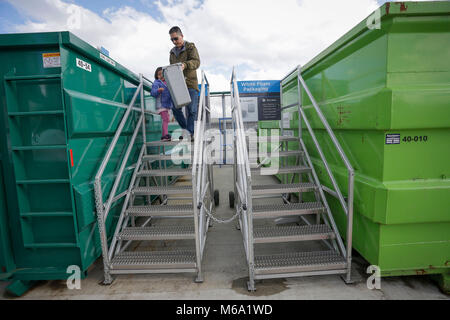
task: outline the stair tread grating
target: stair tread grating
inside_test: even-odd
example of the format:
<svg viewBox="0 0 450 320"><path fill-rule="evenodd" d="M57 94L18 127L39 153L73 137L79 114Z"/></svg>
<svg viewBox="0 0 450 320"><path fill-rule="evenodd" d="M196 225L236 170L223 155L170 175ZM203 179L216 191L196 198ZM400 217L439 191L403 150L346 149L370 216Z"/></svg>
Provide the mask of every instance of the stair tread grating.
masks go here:
<svg viewBox="0 0 450 320"><path fill-rule="evenodd" d="M269 142L276 139L281 142L282 141L298 141L299 139L298 137L286 136L260 136L263 138L260 140L264 139L268 141L266 142ZM262 143L267 141L260 141L259 139L249 138L249 142L257 142Z"/></svg>
<svg viewBox="0 0 450 320"><path fill-rule="evenodd" d="M255 256L255 269L274 269L278 268L299 266L328 265L337 265L340 267L346 263L345 258L343 257L335 251L328 251L300 252L283 253L281 254L265 255Z"/></svg>
<svg viewBox="0 0 450 320"><path fill-rule="evenodd" d="M298 189L312 189L310 190L316 189L315 183L311 183L309 182L307 183L286 184L282 184L260 185L254 185L252 186L252 190L254 193L258 193L266 191L272 191L277 192L281 191L283 194L283 191L287 190ZM297 192L301 191L302 190L298 190Z"/></svg>
<svg viewBox="0 0 450 320"><path fill-rule="evenodd" d="M290 173L303 173L310 172L311 168L304 166L291 166L289 167L279 167L277 168L267 167L251 168L251 172L254 174L263 174L261 175L268 174L273 175L277 174Z"/></svg>
<svg viewBox="0 0 450 320"><path fill-rule="evenodd" d="M159 169L151 170L142 170L137 173L138 176L176 176L187 175L191 174L192 170L190 169L184 169L181 168L177 169L169 169L163 170Z"/></svg>
<svg viewBox="0 0 450 320"><path fill-rule="evenodd" d="M321 209L325 207L319 202L304 202L302 203L280 204L271 204L253 205L253 212L264 211L290 210L314 209Z"/></svg>
<svg viewBox="0 0 450 320"><path fill-rule="evenodd" d="M194 226L180 226L162 226L140 227L129 227L125 228L119 233L118 237L121 239L143 239L147 237L151 238L154 237L168 237L166 238L174 237L179 238L190 239L195 237L195 231Z"/></svg>
<svg viewBox="0 0 450 320"><path fill-rule="evenodd" d="M125 252L117 253L113 258L111 262L113 268L116 267L122 266L126 267L131 266L145 266L152 265L158 267L158 265L188 265L195 268L196 260L196 255L195 251L134 251L132 252Z"/></svg>
<svg viewBox="0 0 450 320"><path fill-rule="evenodd" d="M171 141L155 141L147 142L147 146L175 146L179 145L180 146L184 146L193 145L193 142L192 142L185 140L175 140Z"/></svg>
<svg viewBox="0 0 450 320"><path fill-rule="evenodd" d="M188 186L169 186L147 187L137 187L133 189L133 193L136 194L141 194L146 195L151 194L155 195L160 194L176 194L191 193L192 191L192 186L190 185Z"/></svg>
<svg viewBox="0 0 450 320"><path fill-rule="evenodd" d="M282 157L293 156L302 155L304 151L298 150L278 151L279 152L269 153L265 155L255 155L256 151L256 149L251 148L252 152L250 152L249 157L251 159L255 159L259 158L260 159L269 158Z"/></svg>
<svg viewBox="0 0 450 320"><path fill-rule="evenodd" d="M285 237L293 237L298 236L298 237L310 235L329 234L334 234L330 227L324 224L317 225L291 226L272 226L254 227L254 239L260 238Z"/></svg>
<svg viewBox="0 0 450 320"><path fill-rule="evenodd" d="M148 214L153 215L173 213L176 214L186 214L193 215L193 205L151 205L149 206L132 206L127 209L127 213L133 215L144 215Z"/></svg>
<svg viewBox="0 0 450 320"><path fill-rule="evenodd" d="M193 157L193 153L186 153L182 154L164 154L166 155L160 154L154 154L143 156L143 161L162 160L185 160L190 159Z"/></svg>

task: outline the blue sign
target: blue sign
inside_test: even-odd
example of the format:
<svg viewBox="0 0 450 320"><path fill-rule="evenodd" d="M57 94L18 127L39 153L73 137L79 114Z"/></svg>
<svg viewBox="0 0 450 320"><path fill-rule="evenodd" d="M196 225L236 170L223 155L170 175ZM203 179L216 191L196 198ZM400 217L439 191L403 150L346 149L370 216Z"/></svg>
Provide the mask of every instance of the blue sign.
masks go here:
<svg viewBox="0 0 450 320"><path fill-rule="evenodd" d="M109 56L109 52L106 48L102 47L100 48L100 52L106 56L110 57Z"/></svg>
<svg viewBox="0 0 450 320"><path fill-rule="evenodd" d="M255 81L239 81L237 82L238 86L238 90L240 94L243 93L280 93L280 81L278 80L257 80Z"/></svg>
<svg viewBox="0 0 450 320"><path fill-rule="evenodd" d="M208 96L209 87L208 84L205 84L205 96ZM201 84L198 85L199 91L198 96L200 96L201 90Z"/></svg>
<svg viewBox="0 0 450 320"><path fill-rule="evenodd" d="M237 82L242 112L242 117L244 122L268 121L281 119L280 92L280 80L255 80L253 81L239 81Z"/></svg>

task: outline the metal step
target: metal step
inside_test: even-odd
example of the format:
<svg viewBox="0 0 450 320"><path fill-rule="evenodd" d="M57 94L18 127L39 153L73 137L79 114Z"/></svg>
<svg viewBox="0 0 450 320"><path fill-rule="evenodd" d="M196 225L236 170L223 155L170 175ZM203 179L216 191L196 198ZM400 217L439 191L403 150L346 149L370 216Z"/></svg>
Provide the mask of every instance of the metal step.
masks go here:
<svg viewBox="0 0 450 320"><path fill-rule="evenodd" d="M270 142L275 141L276 141L277 137L279 142L290 141L294 142L294 141L298 142L299 140L299 138L298 137L286 136L264 136L260 139L266 139L267 140L262 142ZM255 143L260 142L259 139L256 139L248 138L248 141L251 142Z"/></svg>
<svg viewBox="0 0 450 320"><path fill-rule="evenodd" d="M192 186L190 185L188 186L173 186L145 187L137 187L132 190L133 194L136 195L163 195L184 194L192 194Z"/></svg>
<svg viewBox="0 0 450 320"><path fill-rule="evenodd" d="M273 218L282 216L297 215L314 214L325 213L326 211L325 207L319 202L306 202L304 203L278 204L262 205L253 205L253 216L255 219L262 218Z"/></svg>
<svg viewBox="0 0 450 320"><path fill-rule="evenodd" d="M259 158L262 162L265 158L271 158L269 159L284 157L295 156L299 156L304 154L304 152L300 150L294 150L280 151L273 153L269 153L266 155L261 156L260 154L257 158L256 155L255 149L251 148L252 152L249 152L249 157L250 161L254 160Z"/></svg>
<svg viewBox="0 0 450 320"><path fill-rule="evenodd" d="M196 268L196 256L195 252L187 251L151 251L145 252L141 251L125 252L117 253L113 258L111 262L111 270L145 270L168 269L192 269Z"/></svg>
<svg viewBox="0 0 450 320"><path fill-rule="evenodd" d="M193 205L151 205L149 206L134 206L127 209L126 212L129 216L140 217L152 217L165 216L188 217L193 217Z"/></svg>
<svg viewBox="0 0 450 320"><path fill-rule="evenodd" d="M281 174L302 173L307 173L311 172L311 168L304 166L292 166L288 167L283 167L277 168L273 167L269 167L251 168L251 172L252 174L261 175L270 175Z"/></svg>
<svg viewBox="0 0 450 320"><path fill-rule="evenodd" d="M191 160L193 157L193 153L184 153L181 155L177 153L173 154L175 155L169 154L164 154L166 155L160 154L156 154L146 155L142 157L143 161L155 161L159 160L168 161L173 160L182 161Z"/></svg>
<svg viewBox="0 0 450 320"><path fill-rule="evenodd" d="M128 240L136 241L155 240L176 240L191 239L195 239L195 235L194 226L153 226L149 227L127 227L122 230L118 235L118 239L127 241Z"/></svg>
<svg viewBox="0 0 450 320"><path fill-rule="evenodd" d="M341 255L334 251L328 251L302 252L255 256L255 275L282 274L317 271L333 270L340 271L336 273L344 273L346 266L346 261Z"/></svg>
<svg viewBox="0 0 450 320"><path fill-rule="evenodd" d="M142 177L161 176L179 176L190 175L192 172L192 170L188 168L171 168L173 169L159 170L161 169L149 170L140 170L137 174L138 177Z"/></svg>
<svg viewBox="0 0 450 320"><path fill-rule="evenodd" d="M335 239L335 234L331 228L324 224L318 225L289 226L272 226L254 227L254 243L273 243L297 241L304 241L328 239Z"/></svg>
<svg viewBox="0 0 450 320"><path fill-rule="evenodd" d="M291 193L304 192L308 192L316 190L318 188L312 183L299 183L295 184L284 184L262 185L252 185L252 195L257 195L276 194Z"/></svg>
<svg viewBox="0 0 450 320"><path fill-rule="evenodd" d="M193 142L189 141L186 139L179 141L178 140L170 141L155 141L147 142L147 144L146 145L150 147L153 146L178 146L176 145L182 146L193 145Z"/></svg>

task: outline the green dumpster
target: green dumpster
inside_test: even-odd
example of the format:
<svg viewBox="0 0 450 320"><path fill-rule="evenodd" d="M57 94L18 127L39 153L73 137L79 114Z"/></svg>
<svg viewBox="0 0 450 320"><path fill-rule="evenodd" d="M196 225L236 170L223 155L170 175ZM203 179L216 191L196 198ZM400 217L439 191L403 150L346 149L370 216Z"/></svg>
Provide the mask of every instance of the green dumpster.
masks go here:
<svg viewBox="0 0 450 320"><path fill-rule="evenodd" d="M382 276L440 274L444 289L449 290L450 256L450 16L450 2L408 2L404 3L386 3L381 8L381 29L368 28L365 20L359 24L302 68L302 74L355 170L354 219L353 240L354 248L372 264L380 267ZM342 191L347 191L347 172L315 112L304 90L301 97L304 109ZM304 124L303 137L321 181L327 188L333 188ZM282 82L284 106L298 101L296 71ZM328 199L342 234L345 236L345 216L337 199L329 194ZM293 114L289 129L298 134L298 117L297 106L284 110Z"/></svg>
<svg viewBox="0 0 450 320"><path fill-rule="evenodd" d="M0 35L0 76L1 80L0 123L1 170L0 179L0 279L14 280L9 290L19 295L35 280L66 279L68 266L75 265L79 267L84 278L88 269L101 253L97 224L94 195L94 177L118 125L139 82L139 77L69 32ZM106 197L111 188L140 112L136 110L130 116L103 176L103 189ZM134 147L120 184L118 194L126 190L142 143L141 135ZM160 139L160 121L158 116L147 115L147 140ZM107 222L108 234L111 238L124 198L114 203ZM149 96L150 82L145 82L145 109L154 109L154 99Z"/></svg>

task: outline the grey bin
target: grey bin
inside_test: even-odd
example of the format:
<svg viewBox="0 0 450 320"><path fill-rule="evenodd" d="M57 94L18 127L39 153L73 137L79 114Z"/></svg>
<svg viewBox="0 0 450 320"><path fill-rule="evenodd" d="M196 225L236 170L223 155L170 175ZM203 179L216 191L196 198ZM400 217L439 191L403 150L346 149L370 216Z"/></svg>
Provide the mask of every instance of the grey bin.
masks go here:
<svg viewBox="0 0 450 320"><path fill-rule="evenodd" d="M168 86L174 106L179 109L191 103L191 100L182 69L182 64L180 63L175 64L163 67L163 74Z"/></svg>

